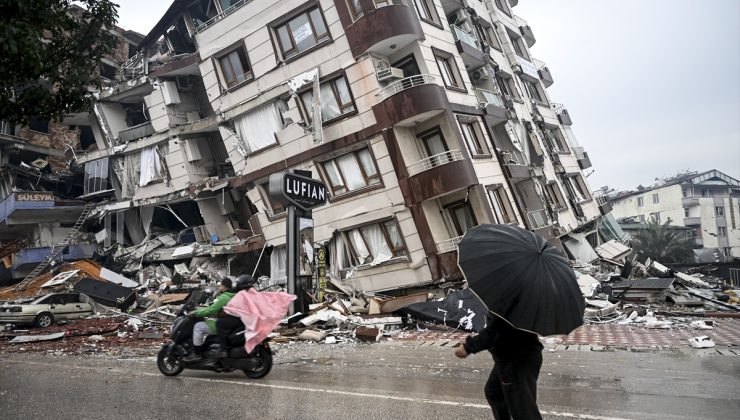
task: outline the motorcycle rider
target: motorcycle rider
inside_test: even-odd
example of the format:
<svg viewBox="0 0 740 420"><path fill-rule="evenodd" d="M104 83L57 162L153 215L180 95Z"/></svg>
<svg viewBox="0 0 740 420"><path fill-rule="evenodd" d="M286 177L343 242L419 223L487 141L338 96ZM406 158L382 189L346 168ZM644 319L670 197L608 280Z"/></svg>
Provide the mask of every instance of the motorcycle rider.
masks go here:
<svg viewBox="0 0 740 420"><path fill-rule="evenodd" d="M216 359L221 358L228 357L228 346L227 337L230 332L244 325L243 324L240 318L229 314L223 314L223 316L218 318L215 325L219 343L220 346L219 351L215 356ZM243 274L237 277L234 289L235 293L252 288L256 282L252 276L247 274Z"/></svg>
<svg viewBox="0 0 740 420"><path fill-rule="evenodd" d="M224 315L223 308L237 292L233 288L233 284L231 278L224 278L219 285L219 293L217 297L209 307L198 309L188 316L195 318L211 318L196 323L194 327L192 341L193 339L194 349L193 353L182 359L186 362L193 362L202 359L203 346L207 335L212 334L216 332L216 320L212 317L219 317Z"/></svg>

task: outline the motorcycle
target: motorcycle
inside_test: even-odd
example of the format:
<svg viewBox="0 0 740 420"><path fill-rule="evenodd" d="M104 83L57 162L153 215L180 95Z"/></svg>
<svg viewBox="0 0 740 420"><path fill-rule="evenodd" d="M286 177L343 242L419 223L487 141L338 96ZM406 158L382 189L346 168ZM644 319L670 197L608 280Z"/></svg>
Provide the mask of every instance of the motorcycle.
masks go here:
<svg viewBox="0 0 740 420"><path fill-rule="evenodd" d="M242 370L247 377L254 379L262 378L270 372L273 364L273 352L270 347L268 338L261 343L250 353L246 353L245 344L244 327L231 332L228 337L229 346L228 357L218 359L214 362L214 356L220 349L216 335L208 335L204 344L202 359L189 362L183 359L194 352L194 346L192 340L193 327L200 319L189 317L184 313L188 310L183 308L173 323L170 336L171 342L163 345L157 356L157 365L161 373L167 376L175 376L181 373L184 369L209 370L221 373Z"/></svg>

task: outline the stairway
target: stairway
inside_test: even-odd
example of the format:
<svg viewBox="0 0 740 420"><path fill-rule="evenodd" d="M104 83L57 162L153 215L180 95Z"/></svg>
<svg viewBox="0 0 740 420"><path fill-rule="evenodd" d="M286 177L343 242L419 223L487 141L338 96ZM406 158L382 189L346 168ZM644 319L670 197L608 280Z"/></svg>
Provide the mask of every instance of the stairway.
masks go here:
<svg viewBox="0 0 740 420"><path fill-rule="evenodd" d="M64 250L69 244L72 237L77 234L92 211L95 206L89 203L83 208L83 210L75 224L62 241L52 247L51 253L19 283L12 289L15 291L22 291L31 281L48 268L52 261L54 261Z"/></svg>

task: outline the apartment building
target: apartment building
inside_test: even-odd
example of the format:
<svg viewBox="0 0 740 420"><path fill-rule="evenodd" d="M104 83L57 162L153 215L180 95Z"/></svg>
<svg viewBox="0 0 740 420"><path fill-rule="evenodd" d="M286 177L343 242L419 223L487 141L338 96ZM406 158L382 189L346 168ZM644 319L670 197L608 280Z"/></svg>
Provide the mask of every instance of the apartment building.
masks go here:
<svg viewBox="0 0 740 420"><path fill-rule="evenodd" d="M21 280L50 255L58 251L57 260L72 260L92 257L97 247L94 236L85 229L74 228L83 213L87 215L84 193L98 178L88 176L69 167L68 162L78 155L97 148L92 128L97 125L92 115L86 112L66 116L62 121L49 121L39 117L32 117L27 125L11 124L0 115L0 258L4 262L0 267L0 284L9 284ZM112 55L103 58L98 67L99 74L104 85L117 84L116 75L119 63L136 53L136 48L144 36L135 32L118 28L109 30L119 39L117 46ZM88 221L88 226L95 230L93 221ZM66 240L64 247L56 246ZM77 10L72 5L72 14Z"/></svg>
<svg viewBox="0 0 740 420"><path fill-rule="evenodd" d="M313 211L314 242L329 248L329 273L333 278L364 291L392 291L463 279L457 264L457 244L467 229L482 223L508 223L521 225L557 243L574 230L600 235L594 227L609 210L609 204L592 196L582 171L591 165L587 154L574 138L569 111L548 97L553 76L545 64L532 57L534 30L512 12L517 1L441 0L342 0L280 1L176 0L151 32L140 42L138 54L121 65L122 82L101 93L94 104L96 150L77 157L76 164L107 179L85 191L88 198L112 189L113 198L99 204L113 232L107 240L141 248L142 261L159 262L201 256L226 259L233 272L238 266L275 279L285 278L285 208L271 200L266 186L270 174L287 170L306 170L329 186L329 203ZM146 244L156 238L167 237L151 248Z"/></svg>
<svg viewBox="0 0 740 420"><path fill-rule="evenodd" d="M712 170L704 172L684 174L665 180L653 186L619 193L610 199L614 216L618 219L630 219L635 222L644 223L650 219L662 223L669 220L671 225L686 227L688 239L694 247L699 260L705 262L723 261L727 262L740 257L740 181L716 170Z"/></svg>

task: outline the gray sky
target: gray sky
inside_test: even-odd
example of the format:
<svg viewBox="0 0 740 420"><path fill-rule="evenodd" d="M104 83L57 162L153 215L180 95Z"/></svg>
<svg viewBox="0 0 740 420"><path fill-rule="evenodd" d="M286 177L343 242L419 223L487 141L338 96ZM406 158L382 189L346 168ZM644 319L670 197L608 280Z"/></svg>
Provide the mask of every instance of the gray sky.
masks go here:
<svg viewBox="0 0 740 420"><path fill-rule="evenodd" d="M513 10L530 24L537 40L532 50L533 56L547 63L555 81L548 91L553 101L565 104L573 119L573 131L590 156L595 170L587 179L593 189L607 184L615 188L626 189L653 183L656 178L674 174L678 171L717 169L740 179L740 0L706 0L701 2L682 0L522 0ZM168 0L120 0L119 25L147 34L172 2Z"/></svg>

